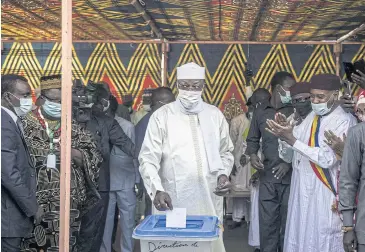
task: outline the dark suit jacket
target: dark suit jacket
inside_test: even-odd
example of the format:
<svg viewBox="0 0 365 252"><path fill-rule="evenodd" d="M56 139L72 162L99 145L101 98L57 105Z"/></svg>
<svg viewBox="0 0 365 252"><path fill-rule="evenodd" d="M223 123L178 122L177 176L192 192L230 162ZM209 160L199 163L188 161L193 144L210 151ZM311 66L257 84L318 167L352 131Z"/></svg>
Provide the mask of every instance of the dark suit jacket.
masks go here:
<svg viewBox="0 0 365 252"><path fill-rule="evenodd" d="M152 111L147 114L139 121L135 127L135 142L136 156L138 157L141 147L143 143L149 120L153 112Z"/></svg>
<svg viewBox="0 0 365 252"><path fill-rule="evenodd" d="M37 213L38 207L36 196L36 182L35 169L32 164L28 149L27 149L25 140L19 128L10 115L3 109L1 111L1 237L23 237L27 235L32 231L33 225L33 216Z"/></svg>
<svg viewBox="0 0 365 252"><path fill-rule="evenodd" d="M134 156L135 152L134 145L130 138L126 135L116 120L113 118L104 115L102 116L92 116L91 120L87 122L86 129L90 131L94 136L96 142L101 153L103 157L103 162L100 170L98 183L99 187L99 191L110 191L110 171L109 164L112 147L114 145L118 147L125 153L130 156Z"/></svg>

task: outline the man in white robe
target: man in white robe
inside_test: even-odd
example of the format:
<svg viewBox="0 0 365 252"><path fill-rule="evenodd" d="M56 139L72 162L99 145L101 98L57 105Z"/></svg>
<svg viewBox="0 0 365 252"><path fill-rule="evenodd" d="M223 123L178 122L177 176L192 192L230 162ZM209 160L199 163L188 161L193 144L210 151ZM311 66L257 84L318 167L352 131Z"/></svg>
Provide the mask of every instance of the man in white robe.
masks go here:
<svg viewBox="0 0 365 252"><path fill-rule="evenodd" d="M341 86L340 80L337 76L329 74L322 74L313 77L310 84L311 102L313 111L296 127L288 126L283 126L272 120L268 120L268 130L290 145L290 149L283 147L280 154L287 161L292 160L293 172L285 237L284 246L284 252L343 252L341 227L342 223L336 207L337 182L340 165L333 150L325 142L324 131L330 130L341 137L356 121L354 117L342 109L337 102L339 90Z"/></svg>
<svg viewBox="0 0 365 252"><path fill-rule="evenodd" d="M231 119L230 130L230 136L232 141L234 145L234 152L233 150L235 168L231 175L232 188L232 192L249 192L249 181L251 174L250 166L248 163L248 158L244 154L246 147L246 138L248 133L250 122L246 114L241 114ZM245 221L249 221L249 198L233 197L232 200L233 211L232 214L232 223L228 226L230 230L241 226L242 219L245 218Z"/></svg>
<svg viewBox="0 0 365 252"><path fill-rule="evenodd" d="M139 157L140 171L146 190L153 201L154 206L153 213L157 210L162 211L172 207L187 208L187 215L203 215L218 216L221 222L223 217L223 199L220 195L228 192L230 184L228 178L233 166L233 145L230 138L228 123L219 109L202 101L201 95L204 86L205 68L201 67L194 63L190 63L177 68L177 85L179 92L176 101L163 106L153 113L149 121L146 134L141 149ZM225 252L222 235L214 244L214 252Z"/></svg>

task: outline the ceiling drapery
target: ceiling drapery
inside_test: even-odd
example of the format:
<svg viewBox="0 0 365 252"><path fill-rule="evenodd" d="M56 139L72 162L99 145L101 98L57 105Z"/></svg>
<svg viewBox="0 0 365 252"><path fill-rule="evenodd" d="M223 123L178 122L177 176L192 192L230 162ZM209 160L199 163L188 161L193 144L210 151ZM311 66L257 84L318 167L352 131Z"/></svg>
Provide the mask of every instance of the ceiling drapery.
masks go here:
<svg viewBox="0 0 365 252"><path fill-rule="evenodd" d="M312 41L335 40L351 31L365 22L365 0L220 0L138 0L160 30L163 37L169 40L218 41L250 41L267 42ZM73 0L73 40L145 40L156 39L152 34L150 27L132 4L127 0ZM2 0L2 34L4 40L59 40L61 35L61 0ZM349 39L353 41L365 41L365 32L362 32Z"/></svg>

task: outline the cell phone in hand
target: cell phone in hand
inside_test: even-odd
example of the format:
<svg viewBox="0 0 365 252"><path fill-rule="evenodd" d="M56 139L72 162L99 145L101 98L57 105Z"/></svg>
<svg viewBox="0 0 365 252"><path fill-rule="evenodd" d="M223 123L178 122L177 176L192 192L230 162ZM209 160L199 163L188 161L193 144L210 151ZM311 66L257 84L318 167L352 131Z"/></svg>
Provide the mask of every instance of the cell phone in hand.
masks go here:
<svg viewBox="0 0 365 252"><path fill-rule="evenodd" d="M365 62L364 58L353 63L349 62L343 62L344 68L346 75L347 80L348 80L351 82L353 82L351 75L353 74L360 75L357 71L361 71L361 72L365 73Z"/></svg>
<svg viewBox="0 0 365 252"><path fill-rule="evenodd" d="M347 80L351 82L353 82L351 75L354 74L356 74L356 70L354 64L353 64L350 62L343 62L344 68L346 75Z"/></svg>
<svg viewBox="0 0 365 252"><path fill-rule="evenodd" d="M351 82L347 80L343 80L342 83L343 81L344 90L344 94L350 96L351 96L352 92L351 86Z"/></svg>

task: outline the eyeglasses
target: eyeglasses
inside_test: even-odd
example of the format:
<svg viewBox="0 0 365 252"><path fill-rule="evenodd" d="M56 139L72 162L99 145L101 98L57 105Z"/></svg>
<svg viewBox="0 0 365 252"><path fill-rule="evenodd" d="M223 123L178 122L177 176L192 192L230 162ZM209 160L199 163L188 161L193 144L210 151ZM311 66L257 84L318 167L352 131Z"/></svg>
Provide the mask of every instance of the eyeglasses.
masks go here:
<svg viewBox="0 0 365 252"><path fill-rule="evenodd" d="M180 81L177 82L178 86L178 88L183 89L181 90L185 90L200 91L204 86L204 80L195 80L194 82Z"/></svg>
<svg viewBox="0 0 365 252"><path fill-rule="evenodd" d="M8 94L12 95L14 97L19 100L21 98L27 98L31 97L31 94L29 93L23 95L23 97L19 97L15 95L12 93L8 92Z"/></svg>
<svg viewBox="0 0 365 252"><path fill-rule="evenodd" d="M41 98L45 99L51 102L57 103L61 103L61 99L53 99L48 97L44 95L42 95Z"/></svg>
<svg viewBox="0 0 365 252"><path fill-rule="evenodd" d="M292 102L292 104L304 103L310 100L310 97L303 97L301 98L293 99Z"/></svg>

